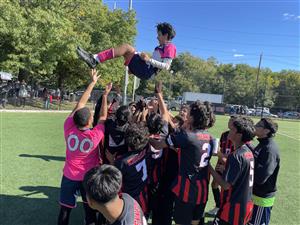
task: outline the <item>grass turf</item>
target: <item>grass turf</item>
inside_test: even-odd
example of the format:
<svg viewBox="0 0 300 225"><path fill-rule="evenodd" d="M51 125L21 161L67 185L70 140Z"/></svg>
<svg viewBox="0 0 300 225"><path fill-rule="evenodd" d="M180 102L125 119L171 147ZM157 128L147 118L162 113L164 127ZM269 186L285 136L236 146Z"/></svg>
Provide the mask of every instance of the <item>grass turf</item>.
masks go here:
<svg viewBox="0 0 300 225"><path fill-rule="evenodd" d="M67 115L66 113L19 113L0 112L0 140L1 144L0 149L0 174L1 178L0 201L0 220L3 225L51 225L56 223L59 208L58 203L60 182L65 156L65 147L63 135L63 122ZM272 225L295 225L299 223L300 207L300 197L299 193L300 185L299 173L300 169L300 123L293 121L284 121L278 120L279 126L279 133L276 137L276 141L279 145L281 152L281 168L278 183L278 191L274 207L272 211L271 222ZM228 116L218 116L216 125L209 131L218 138L227 127ZM72 211L70 224L79 225L83 224L83 210L81 204L77 204L80 206ZM209 201L206 208L206 212L214 206L213 198L210 191ZM211 221L213 218L206 218L206 221ZM215 158L211 161L215 164Z"/></svg>

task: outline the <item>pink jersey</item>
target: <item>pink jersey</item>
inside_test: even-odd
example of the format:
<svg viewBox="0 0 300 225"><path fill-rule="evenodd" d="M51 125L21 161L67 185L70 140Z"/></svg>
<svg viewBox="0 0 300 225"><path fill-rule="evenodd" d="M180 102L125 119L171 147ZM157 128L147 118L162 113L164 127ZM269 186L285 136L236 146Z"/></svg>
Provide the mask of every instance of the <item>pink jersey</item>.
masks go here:
<svg viewBox="0 0 300 225"><path fill-rule="evenodd" d="M88 129L83 131L78 129L75 124L71 116L65 120L64 127L64 135L66 143L66 156L65 165L63 171L63 175L72 180L82 181L86 172L90 169L99 165L99 155L98 146L104 135L105 128L103 124L99 124L92 129Z"/></svg>
<svg viewBox="0 0 300 225"><path fill-rule="evenodd" d="M176 46L172 43L170 42L166 44L161 46L156 47L153 53L152 58L160 62L162 62L164 58L174 59L176 56Z"/></svg>

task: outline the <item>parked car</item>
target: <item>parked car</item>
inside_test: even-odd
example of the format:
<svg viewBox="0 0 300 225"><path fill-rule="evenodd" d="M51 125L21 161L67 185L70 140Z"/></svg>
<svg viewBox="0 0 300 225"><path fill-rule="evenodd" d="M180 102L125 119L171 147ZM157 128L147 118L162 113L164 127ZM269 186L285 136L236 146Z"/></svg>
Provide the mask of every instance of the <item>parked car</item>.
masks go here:
<svg viewBox="0 0 300 225"><path fill-rule="evenodd" d="M256 116L261 116L262 114L262 117L269 117L278 118L278 115L272 114L267 112L263 112L263 115L260 110L260 112L258 111L256 111Z"/></svg>
<svg viewBox="0 0 300 225"><path fill-rule="evenodd" d="M282 116L283 118L296 119L300 119L300 113L299 113L295 111L287 111L289 112L284 112Z"/></svg>

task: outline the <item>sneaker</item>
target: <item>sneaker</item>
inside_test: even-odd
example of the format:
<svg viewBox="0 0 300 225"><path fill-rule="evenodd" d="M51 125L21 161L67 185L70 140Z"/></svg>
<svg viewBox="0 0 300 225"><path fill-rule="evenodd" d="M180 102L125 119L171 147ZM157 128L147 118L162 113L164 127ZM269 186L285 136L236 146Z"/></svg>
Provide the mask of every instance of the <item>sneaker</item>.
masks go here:
<svg viewBox="0 0 300 225"><path fill-rule="evenodd" d="M93 56L93 55L85 51L81 48L78 46L76 51L77 51L78 56L84 61L86 62L91 69L94 69L97 65L98 62L96 60Z"/></svg>
<svg viewBox="0 0 300 225"><path fill-rule="evenodd" d="M207 214L212 216L216 216L216 215L218 212L219 208L216 207L211 210L207 212Z"/></svg>

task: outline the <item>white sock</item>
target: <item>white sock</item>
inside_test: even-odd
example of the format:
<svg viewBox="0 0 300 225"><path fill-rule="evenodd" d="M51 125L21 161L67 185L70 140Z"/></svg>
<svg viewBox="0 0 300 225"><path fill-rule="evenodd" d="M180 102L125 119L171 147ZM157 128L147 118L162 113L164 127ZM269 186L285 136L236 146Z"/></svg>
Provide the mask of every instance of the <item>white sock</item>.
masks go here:
<svg viewBox="0 0 300 225"><path fill-rule="evenodd" d="M100 61L97 54L94 54L93 56L95 60L99 63L100 63Z"/></svg>

